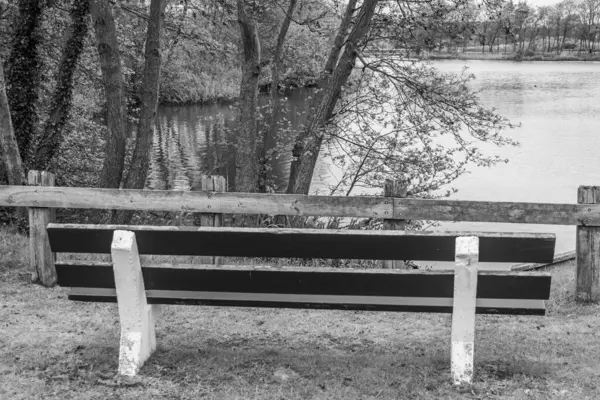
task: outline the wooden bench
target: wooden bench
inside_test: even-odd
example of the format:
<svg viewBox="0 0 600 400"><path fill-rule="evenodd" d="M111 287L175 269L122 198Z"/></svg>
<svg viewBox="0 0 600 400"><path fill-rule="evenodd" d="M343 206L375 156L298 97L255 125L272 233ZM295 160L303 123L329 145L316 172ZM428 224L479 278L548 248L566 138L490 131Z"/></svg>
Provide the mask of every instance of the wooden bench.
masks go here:
<svg viewBox="0 0 600 400"><path fill-rule="evenodd" d="M473 350L476 313L545 315L545 300L549 298L551 277L547 274L478 271L477 262L551 262L554 252L555 238L552 234L511 233L368 231L289 229L209 228L50 224L48 230L51 247L54 252L112 254L112 263L81 261L58 261L56 265L59 285L70 287L69 300L118 303L121 330L119 374L135 375L156 346L154 324L159 304L187 304L229 306L452 313L451 372L454 383L473 382ZM456 261L454 270L418 270L303 268L179 265L140 266L139 254L250 257L371 259L376 260Z"/></svg>

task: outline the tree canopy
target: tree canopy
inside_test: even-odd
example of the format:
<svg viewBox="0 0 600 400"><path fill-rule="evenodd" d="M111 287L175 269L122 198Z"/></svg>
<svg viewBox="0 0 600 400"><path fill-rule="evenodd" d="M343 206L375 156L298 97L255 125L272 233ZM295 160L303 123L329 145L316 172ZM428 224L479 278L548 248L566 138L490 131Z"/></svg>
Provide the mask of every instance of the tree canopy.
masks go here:
<svg viewBox="0 0 600 400"><path fill-rule="evenodd" d="M598 24L598 0L564 1L551 8L497 0L349 1L287 0L116 0L23 0L0 3L0 56L4 63L8 113L12 129L20 154L19 169L40 168L56 172L58 185L142 188L146 182L158 103L195 104L235 100L238 124L233 144L237 169L236 181L230 183L236 191L274 191L268 180L271 162L279 153L291 154L288 193L308 193L319 156L342 170L330 193L348 195L383 186L384 179L404 180L411 196L445 195L449 184L471 166L488 166L507 160L482 153L477 144L487 142L501 146L516 144L501 133L512 124L492 110L484 108L469 86L470 74L441 74L423 58L423 51L472 45L497 46L500 38L522 50L539 46L551 52L570 47L577 37L579 48L594 49ZM288 86L315 87L306 124L293 133L293 142L280 141L285 126L276 117L285 104L276 93ZM17 164L4 145L4 161L9 171ZM260 107L257 98L268 95L268 107Z"/></svg>

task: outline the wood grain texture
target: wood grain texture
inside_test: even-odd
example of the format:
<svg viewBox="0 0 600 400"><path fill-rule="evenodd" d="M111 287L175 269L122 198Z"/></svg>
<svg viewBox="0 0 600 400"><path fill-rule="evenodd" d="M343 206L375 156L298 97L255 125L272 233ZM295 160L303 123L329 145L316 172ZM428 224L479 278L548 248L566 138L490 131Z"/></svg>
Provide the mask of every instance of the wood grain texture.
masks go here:
<svg viewBox="0 0 600 400"><path fill-rule="evenodd" d="M393 216L392 200L379 197L318 196L271 194L231 193L176 191L160 191L115 189L77 188L53 188L42 191L22 186L2 186L0 190L0 205L14 205L68 208L114 209L123 210L149 210L178 212L182 211L206 213L263 214L364 217L384 218Z"/></svg>
<svg viewBox="0 0 600 400"><path fill-rule="evenodd" d="M530 203L446 200L400 199L394 198L394 218L402 219L452 221L490 222L507 223L544 224L600 226L600 207L596 205L583 206L576 204Z"/></svg>
<svg viewBox="0 0 600 400"><path fill-rule="evenodd" d="M203 191L226 192L226 181L224 176L204 176L201 177L201 190ZM207 213L200 214L199 212L194 215L194 225L208 227L221 227L223 224L223 214ZM219 257L209 256L203 258L200 262L204 264L212 264L219 265L221 261Z"/></svg>
<svg viewBox="0 0 600 400"><path fill-rule="evenodd" d="M46 227L50 223L55 222L55 210L48 208L30 207L28 211L29 217L30 237L29 241L30 253L30 269L32 282L38 282L49 287L55 285L57 280L54 264L55 256L52 252ZM30 170L28 173L28 183L33 186L37 187L46 186L54 186L55 182L55 176L51 172Z"/></svg>
<svg viewBox="0 0 600 400"><path fill-rule="evenodd" d="M384 197L392 198L394 197L405 198L407 195L407 183L405 182L386 179L384 187ZM383 230L406 230L406 220L392 219L384 219L383 224ZM407 267L406 263L402 260L384 260L383 263L384 268L399 269L406 269Z"/></svg>
<svg viewBox="0 0 600 400"><path fill-rule="evenodd" d="M9 206L19 205L33 207L110 209L127 210L149 210L178 212L182 211L208 213L295 215L382 218L451 221L466 221L574 225L600 226L600 204L572 204L493 202L445 200L403 199L396 198L392 201L384 197L307 196L303 195L233 193L165 191L129 190L85 188L34 188L23 186L2 186L0 190L0 205Z"/></svg>
<svg viewBox="0 0 600 400"><path fill-rule="evenodd" d="M142 271L146 290L200 291L211 292L268 293L293 294L324 294L346 296L392 296L415 297L441 297L452 298L454 294L454 271L382 270L287 268L260 268L237 266L222 267L186 265L178 266L163 265L142 267ZM501 299L548 300L550 292L551 275L546 273L480 272L477 285L477 298ZM92 263L72 261L56 263L58 282L61 286L111 289L115 287L111 263Z"/></svg>
<svg viewBox="0 0 600 400"><path fill-rule="evenodd" d="M600 301L600 227L578 226L576 234L576 300L580 302L596 302ZM578 204L600 204L600 187L584 186L578 187Z"/></svg>
<svg viewBox="0 0 600 400"><path fill-rule="evenodd" d="M472 235L480 237L480 262L551 262L554 255L555 238L553 234L521 233L457 232L423 231L419 232L397 231L377 231L253 228L206 228L138 226L100 225L49 224L48 231L53 252L90 253L109 253L114 229L135 231L140 254L252 257L372 259L377 260L397 259L406 260L453 261L455 256L455 237Z"/></svg>

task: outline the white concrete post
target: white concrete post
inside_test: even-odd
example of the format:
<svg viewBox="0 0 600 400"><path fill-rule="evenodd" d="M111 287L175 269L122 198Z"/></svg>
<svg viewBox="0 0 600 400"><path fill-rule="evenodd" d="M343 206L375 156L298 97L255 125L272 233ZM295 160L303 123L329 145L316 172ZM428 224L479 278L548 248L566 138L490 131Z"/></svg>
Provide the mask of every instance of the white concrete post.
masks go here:
<svg viewBox="0 0 600 400"><path fill-rule="evenodd" d="M454 384L473 383L473 373L475 318L476 296L478 272L477 267L479 256L479 237L458 237L456 240L454 290L452 323L451 364L452 377Z"/></svg>
<svg viewBox="0 0 600 400"><path fill-rule="evenodd" d="M115 230L111 250L120 322L121 329L119 363L118 374L131 376L136 375L143 364L150 356L156 347L155 328L155 321L158 316L158 307L147 304L144 284L135 234L129 231Z"/></svg>

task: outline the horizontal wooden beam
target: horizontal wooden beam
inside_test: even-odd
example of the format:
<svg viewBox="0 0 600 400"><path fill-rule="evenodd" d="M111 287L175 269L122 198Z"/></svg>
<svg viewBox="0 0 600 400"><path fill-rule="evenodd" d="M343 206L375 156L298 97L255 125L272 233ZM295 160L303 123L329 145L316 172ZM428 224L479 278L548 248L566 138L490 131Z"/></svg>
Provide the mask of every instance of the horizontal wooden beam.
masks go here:
<svg viewBox="0 0 600 400"><path fill-rule="evenodd" d="M399 219L450 221L513 223L596 226L600 225L600 207L595 205L545 203L488 202L480 201L408 199L394 198L394 218Z"/></svg>
<svg viewBox="0 0 600 400"><path fill-rule="evenodd" d="M261 268L242 266L219 267L194 265L173 265L164 264L142 267L145 289L157 291L168 290L185 291L253 293L306 294L322 294L344 296L352 296L453 297L454 271L435 270L429 271L416 270L305 268ZM477 296L481 298L537 300L545 300L549 298L551 277L548 273L520 273L500 271L483 271L479 273ZM61 286L111 289L115 287L113 271L110 263L71 262L57 262L58 281Z"/></svg>
<svg viewBox="0 0 600 400"><path fill-rule="evenodd" d="M561 253L555 255L553 260L549 263L521 263L513 265L510 268L511 271L528 271L535 270L575 260L576 256L575 250Z"/></svg>
<svg viewBox="0 0 600 400"><path fill-rule="evenodd" d="M230 193L175 191L163 191L58 187L2 186L0 190L0 206L101 209L213 213L291 215L354 217L415 220L458 221L512 223L600 226L600 204L570 204L495 202L393 198L370 196L347 197L343 196L317 196L273 194Z"/></svg>
<svg viewBox="0 0 600 400"><path fill-rule="evenodd" d="M214 306L256 307L275 308L308 309L327 309L400 312L453 313L452 298L396 297L305 295L295 295L240 293L177 291L167 291L147 290L146 295L149 304L201 305ZM477 298L475 310L476 314L538 315L545 315L545 300L507 299L497 299ZM89 288L72 288L68 295L69 300L89 302L116 302L115 289Z"/></svg>
<svg viewBox="0 0 600 400"><path fill-rule="evenodd" d="M230 266L170 265L165 264L143 267L142 272L148 302L152 304L189 304L227 306L299 308L317 308L392 311L451 312L454 282L454 271L417 271L378 269L301 268L241 266ZM480 272L477 284L477 313L522 314L544 315L545 310L544 300L549 299L551 275L544 273L516 273L496 271ZM69 261L56 263L60 285L73 287L69 295L70 300L112 302L116 301L114 275L110 263Z"/></svg>
<svg viewBox="0 0 600 400"><path fill-rule="evenodd" d="M479 236L480 261L485 262L550 262L554 255L555 235L542 233L515 233L424 231L385 231L265 228L216 228L172 227L129 225L101 225L49 224L47 228L52 251L72 253L109 253L114 231L122 230L135 232L140 254L206 256L309 258L362 259L376 260L389 259L432 261L453 261L455 256L455 239L461 236Z"/></svg>
<svg viewBox="0 0 600 400"><path fill-rule="evenodd" d="M213 213L291 215L387 218L393 216L393 203L391 198L369 196L361 197L339 196L318 196L271 194L231 193L191 191L179 191L111 189L61 187L44 188L17 186L1 186L0 191L0 206L13 206L38 207L129 210Z"/></svg>

